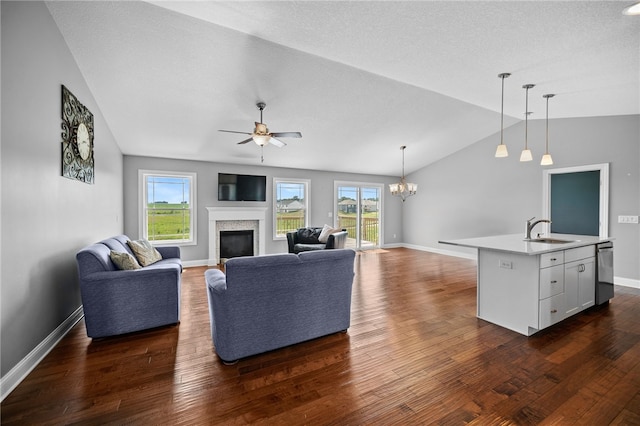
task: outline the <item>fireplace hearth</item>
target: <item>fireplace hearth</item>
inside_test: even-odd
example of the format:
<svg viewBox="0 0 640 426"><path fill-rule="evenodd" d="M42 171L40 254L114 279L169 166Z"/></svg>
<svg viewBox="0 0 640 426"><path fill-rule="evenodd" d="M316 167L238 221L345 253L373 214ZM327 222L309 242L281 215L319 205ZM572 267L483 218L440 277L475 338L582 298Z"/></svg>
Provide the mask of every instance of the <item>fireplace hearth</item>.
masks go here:
<svg viewBox="0 0 640 426"><path fill-rule="evenodd" d="M219 241L220 239L220 259L227 259L235 257L250 256L254 255L254 234L253 230L233 230L229 231L220 231Z"/></svg>

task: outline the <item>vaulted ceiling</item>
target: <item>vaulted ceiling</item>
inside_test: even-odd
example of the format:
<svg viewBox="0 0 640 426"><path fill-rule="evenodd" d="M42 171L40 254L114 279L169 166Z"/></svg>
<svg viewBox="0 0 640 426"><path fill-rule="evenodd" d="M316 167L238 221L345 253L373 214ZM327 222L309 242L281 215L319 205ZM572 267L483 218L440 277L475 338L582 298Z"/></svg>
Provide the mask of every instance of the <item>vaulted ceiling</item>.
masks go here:
<svg viewBox="0 0 640 426"><path fill-rule="evenodd" d="M640 18L621 14L627 3L618 1L297 1L229 2L222 1L90 2L50 1L48 7L124 154L260 165L260 149L256 144L236 145L246 137L217 131L223 129L251 132L260 115L255 103L265 101L264 121L271 131L301 131L303 139L284 139L287 147L266 146L263 165L390 175L400 174L401 145L406 145L406 171L414 171L486 137L500 132L500 72L513 73L505 82L505 127L524 119L526 83L537 84L530 92L530 119L545 119L543 94L556 93L550 105L550 118L640 114Z"/></svg>

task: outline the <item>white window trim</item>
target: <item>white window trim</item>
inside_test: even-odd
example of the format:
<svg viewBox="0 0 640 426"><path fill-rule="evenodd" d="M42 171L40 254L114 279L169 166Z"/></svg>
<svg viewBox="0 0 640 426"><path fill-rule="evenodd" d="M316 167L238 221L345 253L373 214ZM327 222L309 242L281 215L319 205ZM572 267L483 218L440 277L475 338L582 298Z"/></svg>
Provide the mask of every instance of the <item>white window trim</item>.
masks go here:
<svg viewBox="0 0 640 426"><path fill-rule="evenodd" d="M145 224L145 210L144 205L147 199L147 195L146 180L147 176L161 176L185 178L190 178L191 182L190 189L190 199L191 211L190 218L191 240L178 240L152 241L151 244L160 246L165 245L182 246L197 245L197 174L190 172L175 172L155 170L144 170L140 169L138 172L138 201L139 235L143 238L148 239L147 230Z"/></svg>
<svg viewBox="0 0 640 426"><path fill-rule="evenodd" d="M281 236L277 235L277 183L296 183L305 185L305 195L304 199L305 203L305 222L304 227L308 227L310 222L310 201L311 181L308 179L286 178L277 178L273 177L273 205L272 209L273 223L272 230L273 228L273 240L286 240L286 235Z"/></svg>

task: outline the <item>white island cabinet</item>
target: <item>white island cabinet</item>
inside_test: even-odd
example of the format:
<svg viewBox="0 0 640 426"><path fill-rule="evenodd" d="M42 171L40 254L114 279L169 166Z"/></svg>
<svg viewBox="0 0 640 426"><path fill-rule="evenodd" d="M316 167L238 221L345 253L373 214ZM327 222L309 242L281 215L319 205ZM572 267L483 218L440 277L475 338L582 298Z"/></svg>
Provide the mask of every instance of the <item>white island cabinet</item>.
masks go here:
<svg viewBox="0 0 640 426"><path fill-rule="evenodd" d="M478 248L477 301L477 317L528 336L529 336L595 304L595 267L596 245L611 239L581 236L562 236L564 243L548 243L524 241L521 235L505 235L461 240L440 241L443 243Z"/></svg>

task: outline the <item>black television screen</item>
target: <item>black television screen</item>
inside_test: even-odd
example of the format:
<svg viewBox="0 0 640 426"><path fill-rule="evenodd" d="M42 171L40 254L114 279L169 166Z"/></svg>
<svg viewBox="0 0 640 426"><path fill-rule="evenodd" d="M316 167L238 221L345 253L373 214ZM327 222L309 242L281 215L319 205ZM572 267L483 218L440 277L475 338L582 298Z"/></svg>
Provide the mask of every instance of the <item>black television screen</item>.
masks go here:
<svg viewBox="0 0 640 426"><path fill-rule="evenodd" d="M246 175L218 173L218 201L266 201L266 176Z"/></svg>

